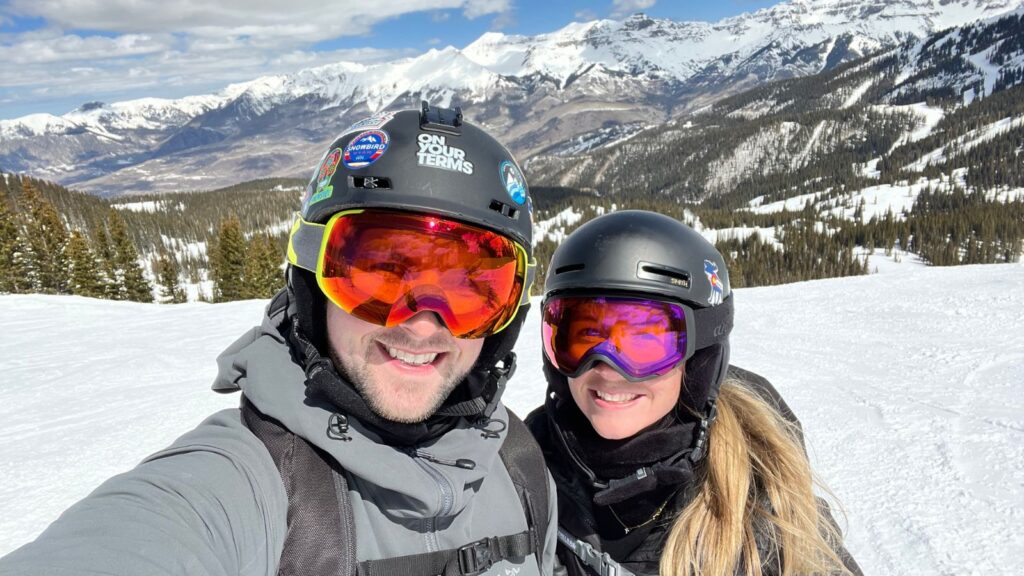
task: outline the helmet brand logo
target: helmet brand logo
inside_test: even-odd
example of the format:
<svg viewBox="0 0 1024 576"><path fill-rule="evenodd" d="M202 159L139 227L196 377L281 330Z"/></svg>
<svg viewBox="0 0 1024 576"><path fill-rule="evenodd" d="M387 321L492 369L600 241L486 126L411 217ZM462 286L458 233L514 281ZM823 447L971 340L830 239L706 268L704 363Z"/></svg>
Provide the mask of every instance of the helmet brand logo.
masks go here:
<svg viewBox="0 0 1024 576"><path fill-rule="evenodd" d="M419 149L417 156L419 165L459 172L469 175L473 174L474 168L473 163L467 160L464 150L447 144L446 136L433 134L421 133L417 138Z"/></svg>

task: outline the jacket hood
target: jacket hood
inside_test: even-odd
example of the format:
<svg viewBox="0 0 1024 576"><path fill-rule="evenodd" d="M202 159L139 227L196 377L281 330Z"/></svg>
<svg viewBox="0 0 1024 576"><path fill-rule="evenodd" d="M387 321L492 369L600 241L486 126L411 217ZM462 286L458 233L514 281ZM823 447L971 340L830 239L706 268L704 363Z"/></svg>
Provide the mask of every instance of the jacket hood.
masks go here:
<svg viewBox="0 0 1024 576"><path fill-rule="evenodd" d="M402 447L388 445L370 429L353 418L347 418L348 427L342 438L331 431L338 418L338 409L331 404L306 394L306 376L283 334L288 316L286 306L275 309L273 301L268 307L261 326L252 328L218 356L218 374L212 388L219 393L242 392L260 412L277 420L291 431L327 453L346 470L366 500L374 501L385 513L397 518L415 518L454 515L467 505L480 481L493 468L502 466L498 451L505 438L505 425L509 419L506 409L500 403L492 414L487 434L463 417L446 433L420 446ZM472 469L453 465L460 460L473 461Z"/></svg>

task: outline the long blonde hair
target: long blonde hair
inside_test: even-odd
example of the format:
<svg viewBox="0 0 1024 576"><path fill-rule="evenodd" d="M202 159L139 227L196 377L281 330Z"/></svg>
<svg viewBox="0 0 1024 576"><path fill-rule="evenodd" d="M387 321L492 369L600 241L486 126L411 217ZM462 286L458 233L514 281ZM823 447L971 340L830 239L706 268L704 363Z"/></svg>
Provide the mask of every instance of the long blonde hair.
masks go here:
<svg viewBox="0 0 1024 576"><path fill-rule="evenodd" d="M711 427L706 477L692 501L680 512L668 536L660 561L660 576L733 575L740 566L744 574L761 576L763 564L778 563L782 575L809 574L849 574L832 547L840 538L838 530L824 514L813 492L814 480L796 425L785 419L777 409L739 381L731 379L723 383L719 394L717 420ZM761 551L755 538L755 531L761 532Z"/></svg>

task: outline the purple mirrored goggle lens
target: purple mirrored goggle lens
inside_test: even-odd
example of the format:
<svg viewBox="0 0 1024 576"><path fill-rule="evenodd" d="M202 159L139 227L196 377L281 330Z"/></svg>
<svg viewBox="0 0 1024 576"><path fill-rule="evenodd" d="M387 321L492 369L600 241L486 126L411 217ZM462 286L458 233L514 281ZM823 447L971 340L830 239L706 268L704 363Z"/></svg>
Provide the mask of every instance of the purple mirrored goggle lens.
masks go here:
<svg viewBox="0 0 1024 576"><path fill-rule="evenodd" d="M595 362L604 361L616 369L625 377L633 381L646 379L667 372L686 358L687 346L686 311L680 304L649 299L618 297L561 297L550 299L544 303L542 331L545 354L555 367L566 376L575 377L591 367Z"/></svg>

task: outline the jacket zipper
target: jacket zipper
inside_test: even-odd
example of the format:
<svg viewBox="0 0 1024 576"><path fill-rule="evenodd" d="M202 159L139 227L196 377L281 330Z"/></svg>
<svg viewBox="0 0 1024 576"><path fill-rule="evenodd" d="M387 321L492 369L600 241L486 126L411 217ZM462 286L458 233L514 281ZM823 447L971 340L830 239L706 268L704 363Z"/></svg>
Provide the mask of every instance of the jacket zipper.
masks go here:
<svg viewBox="0 0 1024 576"><path fill-rule="evenodd" d="M428 552L440 551L440 546L436 530L436 518L449 515L454 505L454 489L445 477L426 462L427 458L421 455L421 450L410 451L410 455L413 459L435 482L442 496L442 504L437 516L425 518L427 531L425 535Z"/></svg>

